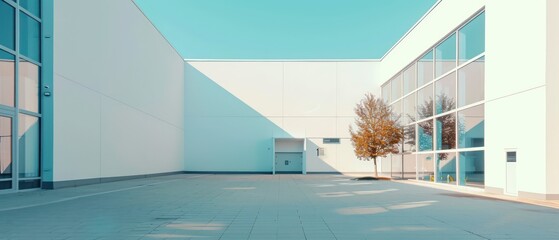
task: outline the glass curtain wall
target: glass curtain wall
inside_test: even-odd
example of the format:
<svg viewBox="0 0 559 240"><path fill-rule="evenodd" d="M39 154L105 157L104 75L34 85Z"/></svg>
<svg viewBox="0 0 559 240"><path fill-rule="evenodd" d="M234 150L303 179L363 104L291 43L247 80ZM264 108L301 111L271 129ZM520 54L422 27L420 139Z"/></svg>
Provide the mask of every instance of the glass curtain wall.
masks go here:
<svg viewBox="0 0 559 240"><path fill-rule="evenodd" d="M40 131L40 121L41 117L39 87L41 83L41 36L42 32L41 7L41 0L0 0L0 192L37 188L41 186Z"/></svg>
<svg viewBox="0 0 559 240"><path fill-rule="evenodd" d="M393 111L399 114L405 137L399 154L394 154L390 157L392 165L392 176L399 176L440 183L478 187L484 187L484 91L485 71L484 67L485 43L485 12L480 12L448 35L399 72L382 86L382 98L392 106Z"/></svg>

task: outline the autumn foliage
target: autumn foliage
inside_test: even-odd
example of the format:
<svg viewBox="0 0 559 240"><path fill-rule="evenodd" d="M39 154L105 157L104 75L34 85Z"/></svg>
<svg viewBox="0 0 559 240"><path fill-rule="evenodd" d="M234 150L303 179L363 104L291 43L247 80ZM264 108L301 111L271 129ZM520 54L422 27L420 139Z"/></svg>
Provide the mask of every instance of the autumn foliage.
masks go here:
<svg viewBox="0 0 559 240"><path fill-rule="evenodd" d="M389 154L398 152L398 145L403 141L404 133L398 123L399 117L394 114L389 106L379 98L371 94L366 94L364 98L357 104L354 110L357 116L355 122L356 130L351 125L349 129L355 153L358 158L366 161L373 160L375 167L375 177L378 177L377 162L377 157L384 157Z"/></svg>

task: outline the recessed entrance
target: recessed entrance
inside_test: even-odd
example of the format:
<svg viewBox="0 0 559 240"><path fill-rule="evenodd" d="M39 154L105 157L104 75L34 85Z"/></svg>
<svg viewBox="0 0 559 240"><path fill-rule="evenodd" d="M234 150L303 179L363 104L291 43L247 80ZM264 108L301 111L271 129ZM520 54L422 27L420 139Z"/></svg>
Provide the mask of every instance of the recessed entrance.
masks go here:
<svg viewBox="0 0 559 240"><path fill-rule="evenodd" d="M305 143L304 139L274 139L274 145L273 168L273 173L305 173Z"/></svg>

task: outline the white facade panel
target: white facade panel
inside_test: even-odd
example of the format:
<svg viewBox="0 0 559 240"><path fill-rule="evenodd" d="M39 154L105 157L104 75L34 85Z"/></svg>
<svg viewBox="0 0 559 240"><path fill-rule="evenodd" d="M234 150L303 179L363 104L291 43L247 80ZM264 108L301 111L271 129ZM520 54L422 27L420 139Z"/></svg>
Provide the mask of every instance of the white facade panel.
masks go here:
<svg viewBox="0 0 559 240"><path fill-rule="evenodd" d="M240 101L247 103L258 115L267 116L283 116L283 62L213 62L211 65L203 62L193 62L189 64L222 88L227 90L232 95L238 97ZM245 112L231 112L230 115L242 114ZM216 112L217 117L225 112ZM200 94L206 94L205 91Z"/></svg>
<svg viewBox="0 0 559 240"><path fill-rule="evenodd" d="M106 177L135 175L179 171L183 171L184 77L184 61L150 23L132 1L124 0L79 1L61 0L54 3L54 78L53 93L55 114L54 121L54 181L75 180Z"/></svg>
<svg viewBox="0 0 559 240"><path fill-rule="evenodd" d="M515 1L498 0L487 2L486 11L486 82L485 86L486 94L485 99L490 100L514 94L545 85L546 63L546 1Z"/></svg>
<svg viewBox="0 0 559 240"><path fill-rule="evenodd" d="M292 117L317 116L326 117L332 117L336 116L336 95L337 83L336 78L337 66L337 62L285 62L284 77L284 115Z"/></svg>
<svg viewBox="0 0 559 240"><path fill-rule="evenodd" d="M380 96L380 85L382 84L382 80L375 77L378 71L379 71L377 62L337 62L337 82L336 86L337 92L336 105L337 109L336 112L339 117L345 116L350 117L355 115L354 112L355 105L361 100L366 93L371 93L376 96Z"/></svg>
<svg viewBox="0 0 559 240"><path fill-rule="evenodd" d="M54 80L57 92L56 99L58 103L54 109L54 115L57 117L53 127L57 130L53 137L55 143L64 143L63 147L59 146L54 148L54 175L57 181L80 179L95 178L100 176L101 142L101 96L95 92L67 79L58 75L54 75Z"/></svg>
<svg viewBox="0 0 559 240"><path fill-rule="evenodd" d="M517 151L517 167L518 191L537 193L545 193L546 182L545 181L546 161L545 140L546 136L545 113L545 87L540 88L517 94L496 100L487 102L485 108L485 143L486 147L485 154L485 168L486 186L496 188L504 189L506 185L506 151Z"/></svg>

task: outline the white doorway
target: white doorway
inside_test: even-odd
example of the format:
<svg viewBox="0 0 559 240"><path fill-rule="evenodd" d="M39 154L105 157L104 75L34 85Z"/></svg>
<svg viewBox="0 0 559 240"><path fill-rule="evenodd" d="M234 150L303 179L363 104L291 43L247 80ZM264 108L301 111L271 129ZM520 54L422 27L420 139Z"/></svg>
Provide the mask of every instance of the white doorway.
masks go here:
<svg viewBox="0 0 559 240"><path fill-rule="evenodd" d="M306 169L305 144L305 139L287 138L273 138L274 146L272 165L272 173L291 173L306 174L305 167Z"/></svg>

